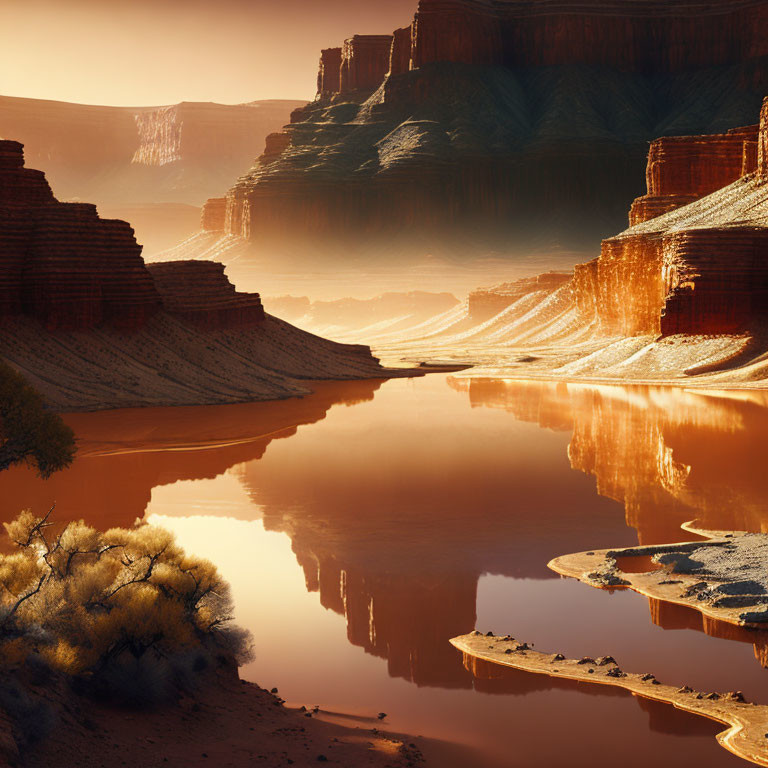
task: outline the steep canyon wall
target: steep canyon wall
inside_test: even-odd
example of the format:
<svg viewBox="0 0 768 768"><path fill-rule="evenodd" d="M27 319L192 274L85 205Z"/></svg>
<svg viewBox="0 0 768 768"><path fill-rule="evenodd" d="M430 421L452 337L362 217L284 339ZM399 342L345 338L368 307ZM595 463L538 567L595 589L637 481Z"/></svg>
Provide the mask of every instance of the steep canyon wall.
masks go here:
<svg viewBox="0 0 768 768"><path fill-rule="evenodd" d="M193 405L279 399L309 393L300 379L352 379L407 375L414 372L385 370L365 346L339 344L314 336L265 314L258 294L237 292L225 275L224 265L203 261L182 261L146 265L129 223L99 218L95 205L58 202L42 172L25 168L22 143L0 139L0 357L25 374L53 408L66 411L174 405Z"/></svg>
<svg viewBox="0 0 768 768"><path fill-rule="evenodd" d="M54 196L42 172L25 168L22 143L0 140L0 322L17 317L33 318L49 330L83 331L105 326L126 331L140 331L162 309L203 331L252 326L265 318L259 295L238 293L226 277L223 265L210 262L175 262L146 266L129 223L99 218L95 204L60 203Z"/></svg>
<svg viewBox="0 0 768 768"><path fill-rule="evenodd" d="M49 329L89 329L104 323L120 328L134 329L142 326L161 306L160 298L141 257L141 248L136 242L129 224L121 221L100 219L94 205L57 202L42 172L24 168L23 145L13 141L0 141L0 244L0 276L2 280L0 298L0 320L22 314L36 318Z"/></svg>
<svg viewBox="0 0 768 768"><path fill-rule="evenodd" d="M760 169L766 155L754 151L765 144L768 131L768 110L763 107L760 126L752 126L717 135L659 139L650 146L647 169L647 195L635 201L630 212L630 229L603 242L600 258L575 269L574 285L579 308L584 317L597 318L601 330L608 335L662 334L716 334L743 333L754 329L768 316L768 218L766 214L768 187Z"/></svg>
<svg viewBox="0 0 768 768"><path fill-rule="evenodd" d="M464 253L491 247L583 251L620 227L630 201L640 195L648 141L659 138L716 135L706 139L668 139L653 145L657 164L678 168L670 189L654 186L633 207L633 224L712 192L755 164L756 146L726 132L734 126L752 123L768 85L768 43L758 30L768 18L768 0L681 2L634 0L627 2L522 2L499 0L420 0L413 22L389 35L355 36L321 53L317 100L294 112L281 137L229 190L223 232L262 242L271 238L302 239L309 245L344 242L344 253L356 254L386 243L390 252L410 248L422 252L443 248ZM745 129L744 140L756 141L756 130Z"/></svg>

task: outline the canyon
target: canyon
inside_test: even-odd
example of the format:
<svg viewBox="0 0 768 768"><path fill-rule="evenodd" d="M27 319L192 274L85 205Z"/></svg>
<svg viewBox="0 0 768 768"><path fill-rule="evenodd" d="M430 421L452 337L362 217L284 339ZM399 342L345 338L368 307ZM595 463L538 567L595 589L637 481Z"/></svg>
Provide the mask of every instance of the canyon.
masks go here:
<svg viewBox="0 0 768 768"><path fill-rule="evenodd" d="M302 102L289 100L261 101L237 105L186 102L162 107L109 107L0 96L0 138L21 140L31 165L44 171L58 197L66 201L89 201L98 205L101 214L131 221L147 252L153 253L173 245L199 228L200 207L206 199L224 192L236 177L247 170L261 151L267 136L279 129Z"/></svg>
<svg viewBox="0 0 768 768"><path fill-rule="evenodd" d="M650 145L646 170L646 192L631 203L628 229L603 241L599 257L574 267L573 272L549 272L471 291L466 300L430 317L399 326L343 330L335 335L341 340L367 342L386 358L474 364L471 376L545 377L679 382L704 386L760 386L768 376L765 360L768 288L768 98L757 116L761 122L718 134L659 138Z"/></svg>
<svg viewBox="0 0 768 768"><path fill-rule="evenodd" d="M205 214L205 230L227 237L243 238L263 257L277 240L299 261L381 254L391 261L418 253L446 252L462 256L498 251L512 259L547 250L569 266L594 243L620 228L628 201L639 197L648 141L663 137L722 134L727 137L708 140L710 154L720 159L708 179L703 159L699 189L712 191L745 160L724 132L753 120L768 86L766 42L755 32L768 16L766 1L670 3L648 0L550 3L420 0L413 23L388 35L357 35L321 53L316 100L293 112L290 124L270 140L267 150ZM655 145L660 163L685 165L688 143L671 139ZM671 192L655 189L635 207L638 218L669 209ZM754 134L748 134L750 158L755 155ZM301 240L302 248L287 248L285 240ZM327 255L337 245L344 257Z"/></svg>
<svg viewBox="0 0 768 768"><path fill-rule="evenodd" d="M65 411L138 406L218 403L289 397L310 391L299 380L377 378L407 373L384 370L366 346L337 344L307 333L265 313L259 295L240 292L229 282L223 265L200 261L145 264L129 223L99 218L94 204L58 202L42 172L25 168L22 143L3 139L0 150L0 355L29 379L54 408Z"/></svg>
<svg viewBox="0 0 768 768"><path fill-rule="evenodd" d="M403 293L388 292L369 299L346 298L337 300L311 301L308 297L288 296L266 298L265 302L271 312L294 324L318 334L333 337L339 334L355 333L361 336L384 332L393 333L400 329L406 329L459 306L459 300L451 294L420 291Z"/></svg>

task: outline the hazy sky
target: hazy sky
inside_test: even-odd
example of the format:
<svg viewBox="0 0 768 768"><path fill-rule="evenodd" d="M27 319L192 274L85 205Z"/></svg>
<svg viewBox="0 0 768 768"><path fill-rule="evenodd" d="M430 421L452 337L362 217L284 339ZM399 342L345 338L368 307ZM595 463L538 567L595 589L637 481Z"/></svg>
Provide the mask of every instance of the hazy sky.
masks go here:
<svg viewBox="0 0 768 768"><path fill-rule="evenodd" d="M314 94L319 49L336 45L351 34L385 34L411 22L418 0L1 0L2 20L0 27L0 94L97 104L145 106L198 100L230 103L273 98L310 99Z"/></svg>

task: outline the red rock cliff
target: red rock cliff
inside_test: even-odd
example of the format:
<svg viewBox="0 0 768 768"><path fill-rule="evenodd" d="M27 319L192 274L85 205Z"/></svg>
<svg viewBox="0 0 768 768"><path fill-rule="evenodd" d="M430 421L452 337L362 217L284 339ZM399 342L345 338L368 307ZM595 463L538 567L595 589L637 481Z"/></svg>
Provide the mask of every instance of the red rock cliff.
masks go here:
<svg viewBox="0 0 768 768"><path fill-rule="evenodd" d="M322 96L340 92L340 74L342 59L342 49L338 47L321 50L321 55L318 76L318 94Z"/></svg>
<svg viewBox="0 0 768 768"><path fill-rule="evenodd" d="M757 140L759 125L731 130L726 134L689 137L667 137L658 139L651 144L647 169L647 195L636 200L630 212L630 225L638 224L706 196L737 180L752 163L744 155Z"/></svg>
<svg viewBox="0 0 768 768"><path fill-rule="evenodd" d="M754 132L746 135L724 133L752 119L768 85L768 40L760 31L768 18L767 0L420 0L413 23L389 35L357 36L321 55L317 100L293 112L279 151L268 150L228 193L226 232L247 237L299 242L289 249L301 260L315 244L336 241L336 253L392 252L392 232L404 242L403 250L472 252L491 248L517 254L545 246L581 253L621 227L630 201L640 195L648 142L663 134L718 134L711 137L663 141L654 145L658 183L633 207L632 224L696 200L738 177L755 163Z"/></svg>
<svg viewBox="0 0 768 768"><path fill-rule="evenodd" d="M224 275L224 265L206 261L178 262L145 265L129 223L99 218L95 205L57 202L42 172L24 168L23 145L13 141L0 141L0 322L22 314L40 321L48 330L89 330L104 325L128 331L140 330L161 308L199 329L214 330L252 326L265 318L259 295L238 293ZM226 200L217 198L205 205L204 226L223 227Z"/></svg>
<svg viewBox="0 0 768 768"><path fill-rule="evenodd" d="M765 316L768 305L768 229L760 227L715 227L702 229L693 229L667 235L663 242L665 272L670 289L665 299L660 326L662 335L738 333L748 330L756 320Z"/></svg>
<svg viewBox="0 0 768 768"><path fill-rule="evenodd" d="M412 63L411 57L412 53L412 35L413 28L412 25L394 31L391 49L390 60L389 73L394 75L406 73L410 70Z"/></svg>
<svg viewBox="0 0 768 768"><path fill-rule="evenodd" d="M435 62L456 62L489 66L504 64L504 46L501 21L496 4L488 0L420 0L414 22L412 57L414 68Z"/></svg>
<svg viewBox="0 0 768 768"><path fill-rule="evenodd" d="M333 48L322 52L318 88L319 95L378 86L388 70L396 75L431 63L450 62L488 66L504 65L525 68L581 64L643 73L678 72L705 66L721 66L768 54L768 41L760 31L768 21L768 10L761 0L696 0L684 3L661 0L559 0L555 2L531 2L527 0L419 0L412 26L395 31L389 68L378 65L369 71L371 79L347 86L344 82L345 61L352 56L350 45L354 40L367 40L369 45L385 45L384 37L360 36L345 42L343 52ZM335 82L335 64L341 54L341 83ZM694 47L688 43L694 39L700 42Z"/></svg>
<svg viewBox="0 0 768 768"><path fill-rule="evenodd" d="M652 144L648 165L648 196L635 202L632 213L633 225L629 230L603 242L600 258L576 268L574 282L579 307L585 319L597 318L601 331L609 335L672 334L723 334L748 332L768 316L768 217L763 213L768 203L768 179L765 147L768 143L768 98L763 109L759 128L738 129L724 135L661 140ZM742 172L755 166L757 170L742 178ZM654 205L662 215L653 217ZM754 147L760 149L754 160Z"/></svg>
<svg viewBox="0 0 768 768"><path fill-rule="evenodd" d="M758 0L701 0L683 3L664 0L558 0L554 2L531 2L527 0L420 0L416 18L413 58L416 66L439 61L491 64L504 63L510 66L542 67L576 63L642 72L676 72L698 67L731 64L749 56L761 56L768 53L768 40L761 31L768 20L768 9ZM686 43L694 38L701 43L693 48Z"/></svg>
<svg viewBox="0 0 768 768"><path fill-rule="evenodd" d="M203 231L219 232L223 232L225 228L226 216L226 206L227 202L226 198L212 198L207 201L203 207L201 218L201 227Z"/></svg>
<svg viewBox="0 0 768 768"><path fill-rule="evenodd" d="M88 329L104 323L120 328L132 329L142 326L160 307L160 300L141 256L141 247L137 244L130 226L122 221L100 219L94 205L60 203L54 198L42 172L23 168L23 145L12 141L0 141L0 244L0 318L24 313L38 319L49 329Z"/></svg>
<svg viewBox="0 0 768 768"><path fill-rule="evenodd" d="M344 42L341 55L340 76L340 92L345 93L357 91L374 90L381 84L389 69L393 35L357 35Z"/></svg>
<svg viewBox="0 0 768 768"><path fill-rule="evenodd" d="M264 319L265 315L259 295L237 292L225 275L224 264L206 261L157 262L147 266L167 311L181 318L186 322L204 330L212 330L254 326Z"/></svg>

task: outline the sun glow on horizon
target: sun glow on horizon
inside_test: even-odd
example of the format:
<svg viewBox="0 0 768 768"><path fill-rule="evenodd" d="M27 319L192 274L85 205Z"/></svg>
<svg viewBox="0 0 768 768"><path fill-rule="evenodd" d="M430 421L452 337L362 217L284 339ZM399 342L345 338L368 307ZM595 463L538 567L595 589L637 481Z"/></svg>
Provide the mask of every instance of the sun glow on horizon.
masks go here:
<svg viewBox="0 0 768 768"><path fill-rule="evenodd" d="M112 106L156 106L188 101L236 103L267 99L310 99L314 97L316 69L321 48L337 45L352 34L387 33L408 23L416 7L415 0L392 0L384 5L335 0L320 4L297 0L225 0L216 4L170 0L102 3L95 0L5 0L0 38L0 95Z"/></svg>

